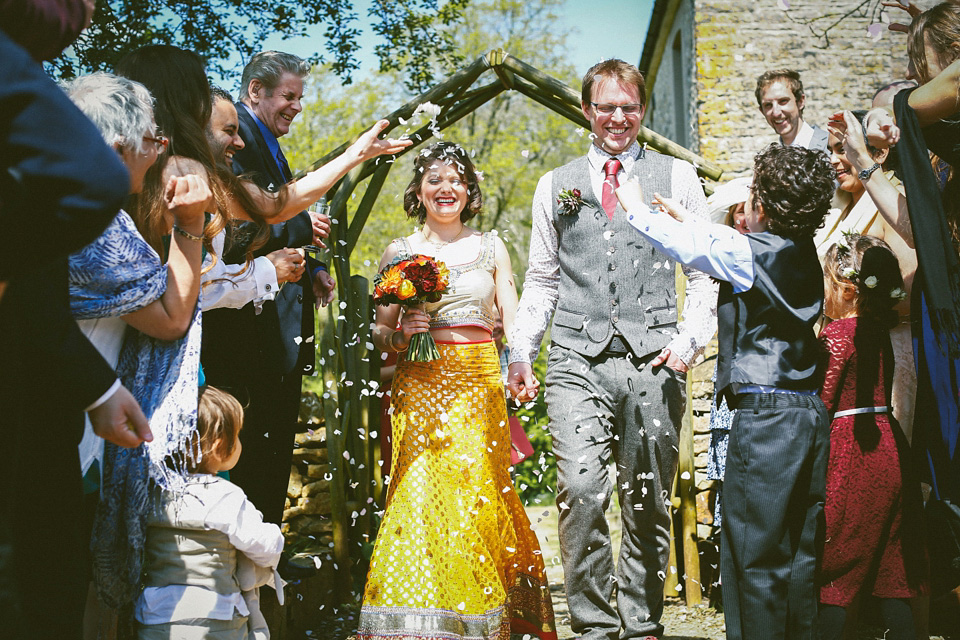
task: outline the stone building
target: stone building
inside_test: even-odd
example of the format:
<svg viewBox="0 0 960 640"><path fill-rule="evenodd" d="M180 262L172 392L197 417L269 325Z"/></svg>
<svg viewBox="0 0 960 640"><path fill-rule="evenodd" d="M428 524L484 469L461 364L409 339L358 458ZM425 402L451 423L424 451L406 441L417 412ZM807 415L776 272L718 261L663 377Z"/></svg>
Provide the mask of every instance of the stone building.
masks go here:
<svg viewBox="0 0 960 640"><path fill-rule="evenodd" d="M805 120L825 128L828 115L840 109L867 108L876 89L893 79L904 77L906 69L906 36L880 29L882 36L876 41L868 35L868 26L882 21L880 0L656 0L640 64L648 83L649 105L644 124L724 168L724 180L748 173L754 154L776 138L760 113L754 95L756 78L767 69L788 67L800 72L806 95ZM887 16L892 23L909 21L905 12L894 11ZM922 0L916 4L924 8L934 3Z"/></svg>

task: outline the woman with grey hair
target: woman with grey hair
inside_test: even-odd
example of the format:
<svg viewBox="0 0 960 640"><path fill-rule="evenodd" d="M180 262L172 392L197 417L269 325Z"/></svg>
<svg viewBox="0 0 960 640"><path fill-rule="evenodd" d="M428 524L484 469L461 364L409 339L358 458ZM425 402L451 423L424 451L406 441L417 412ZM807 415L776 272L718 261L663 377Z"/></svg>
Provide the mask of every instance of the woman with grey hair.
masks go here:
<svg viewBox="0 0 960 640"><path fill-rule="evenodd" d="M122 210L98 239L70 257L71 304L82 330L109 362L116 366L127 325L159 340L178 340L186 333L198 299L200 283L201 245L189 235L200 235L204 222L204 206L211 195L204 182L194 175L170 178L165 191L165 204L175 219L175 228L183 232L175 234L165 266L145 242L127 213ZM117 151L130 174L130 194L142 191L145 173L166 148L166 139L156 135L151 95L141 84L107 73L96 73L70 81L65 87L70 98L97 126L107 143ZM83 471L87 472L94 459L83 457Z"/></svg>
<svg viewBox="0 0 960 640"><path fill-rule="evenodd" d="M185 336L194 319L200 288L202 249L199 239L204 226L204 208L211 195L204 179L190 174L170 178L163 192L164 205L176 222L165 264L143 238L128 214L122 209L101 236L69 258L70 307L82 331L125 380L139 375L143 383L159 386L183 361ZM77 106L98 127L106 142L116 150L130 174L130 194L142 191L146 172L166 149L167 140L156 134L151 94L141 84L106 73L95 73L69 82L64 88ZM87 493L96 491L104 462L104 442L94 435L88 419L79 449ZM85 636L95 638L101 617L91 591L85 623ZM90 522L96 497L88 501ZM129 326L136 331L127 335Z"/></svg>

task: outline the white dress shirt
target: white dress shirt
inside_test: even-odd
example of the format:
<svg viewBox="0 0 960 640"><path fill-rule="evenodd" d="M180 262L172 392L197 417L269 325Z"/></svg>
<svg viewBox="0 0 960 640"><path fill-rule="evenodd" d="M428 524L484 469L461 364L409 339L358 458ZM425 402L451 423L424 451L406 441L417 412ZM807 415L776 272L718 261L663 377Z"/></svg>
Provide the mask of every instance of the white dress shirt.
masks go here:
<svg viewBox="0 0 960 640"><path fill-rule="evenodd" d="M790 146L794 146L808 148L814 134L814 129L804 121L801 121L801 125L796 136Z"/></svg>
<svg viewBox="0 0 960 640"><path fill-rule="evenodd" d="M240 487L220 477L204 474L190 475L184 494L177 500L178 517L186 521L204 522L206 529L219 531L226 534L231 544L257 566L273 568L277 566L284 543L283 535L276 524L264 522L260 513L248 499ZM135 605L135 617L141 624L160 624L195 618L231 620L237 615L250 616L250 610L241 592L222 594L200 586L174 584L165 586L145 588Z"/></svg>
<svg viewBox="0 0 960 640"><path fill-rule="evenodd" d="M265 255L254 259L244 271L244 264L225 264L221 257L210 270L202 274L201 291L201 309L205 311L218 308L241 308L250 302L254 303L258 315L264 301L273 300L279 290L275 266ZM217 256L223 256L226 233L222 229L213 239L213 249ZM212 263L212 256L207 253L201 269L205 269Z"/></svg>
<svg viewBox="0 0 960 640"><path fill-rule="evenodd" d="M745 292L753 286L755 270L750 243L746 236L732 228L721 224L706 224L698 220L689 219L679 222L665 212L659 212L645 207L628 215L628 222L649 240L657 250L673 259L718 279L730 282L736 294Z"/></svg>
<svg viewBox="0 0 960 640"><path fill-rule="evenodd" d="M560 279L559 268L559 239L552 220L552 170L540 179L533 199L531 240L528 266L521 299L509 342L511 347L510 362L532 363L536 358L545 332L551 321L557 305ZM704 273L684 268L688 281L683 319L678 325L678 332L667 348L689 365L703 350L716 331L716 283ZM672 164L671 195L699 219L707 220L706 198L695 170L688 162L675 159ZM587 155L590 166L591 182L597 201L601 201L604 176L603 165L613 156L595 145L591 145ZM622 163L617 179L621 183L633 168L641 151L639 143L634 143L628 150L616 157Z"/></svg>

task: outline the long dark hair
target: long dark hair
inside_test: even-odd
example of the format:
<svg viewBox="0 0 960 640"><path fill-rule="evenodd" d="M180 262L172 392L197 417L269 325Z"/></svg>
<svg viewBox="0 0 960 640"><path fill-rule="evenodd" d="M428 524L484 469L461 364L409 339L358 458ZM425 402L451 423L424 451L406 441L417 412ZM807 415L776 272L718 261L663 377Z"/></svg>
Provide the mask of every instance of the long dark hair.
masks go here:
<svg viewBox="0 0 960 640"><path fill-rule="evenodd" d="M909 32L908 45L908 55L921 85L929 81L934 77L930 74L925 45L928 41L937 59L938 66L944 68L957 59L960 55L954 45L960 42L960 6L951 2L942 2L923 12L912 21ZM954 248L960 253L960 181L957 177L957 167L950 167L947 181L942 193L942 201ZM937 174L939 161L934 161L934 169ZM960 89L956 98L960 101Z"/></svg>
<svg viewBox="0 0 960 640"><path fill-rule="evenodd" d="M846 234L843 240L831 246L824 257L824 274L833 284L833 290L824 293L828 296L837 296L842 287L846 285L855 287L854 303L858 314L874 316L891 328L897 324L898 318L894 307L906 294L897 258L886 242L876 237L856 234Z"/></svg>
<svg viewBox="0 0 960 640"><path fill-rule="evenodd" d="M483 198L479 185L479 178L474 165L467 152L460 145L450 142L442 141L433 144L420 152L414 159L413 176L404 193L404 208L408 217L417 219L421 225L426 221L426 208L417 197L425 174L428 168L438 161L456 167L467 187L467 203L460 215L460 219L463 224L482 212Z"/></svg>
<svg viewBox="0 0 960 640"><path fill-rule="evenodd" d="M168 45L148 45L128 54L117 64L116 73L141 83L149 89L155 100L155 117L159 130L170 139L168 153L161 157L147 172L142 193L131 199L131 213L142 235L159 253L163 254L162 239L164 232L163 175L164 169L172 156L179 156L199 162L205 170L217 206L204 230L204 244L213 259L218 259L212 250L212 238L223 229L225 222L226 201L224 188L218 178L214 158L205 135L205 129L210 118L212 106L209 87L203 62L196 53Z"/></svg>

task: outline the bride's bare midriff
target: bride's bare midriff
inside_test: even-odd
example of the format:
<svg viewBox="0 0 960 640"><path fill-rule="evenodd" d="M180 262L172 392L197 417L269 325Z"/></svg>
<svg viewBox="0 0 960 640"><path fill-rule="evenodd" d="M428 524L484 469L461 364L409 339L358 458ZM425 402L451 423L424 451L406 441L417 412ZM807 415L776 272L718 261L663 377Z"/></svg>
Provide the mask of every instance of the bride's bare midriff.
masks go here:
<svg viewBox="0 0 960 640"><path fill-rule="evenodd" d="M453 327L431 329L431 333L436 341L441 342L456 342L460 343L488 341L491 340L491 333L483 328L472 326L459 326Z"/></svg>

